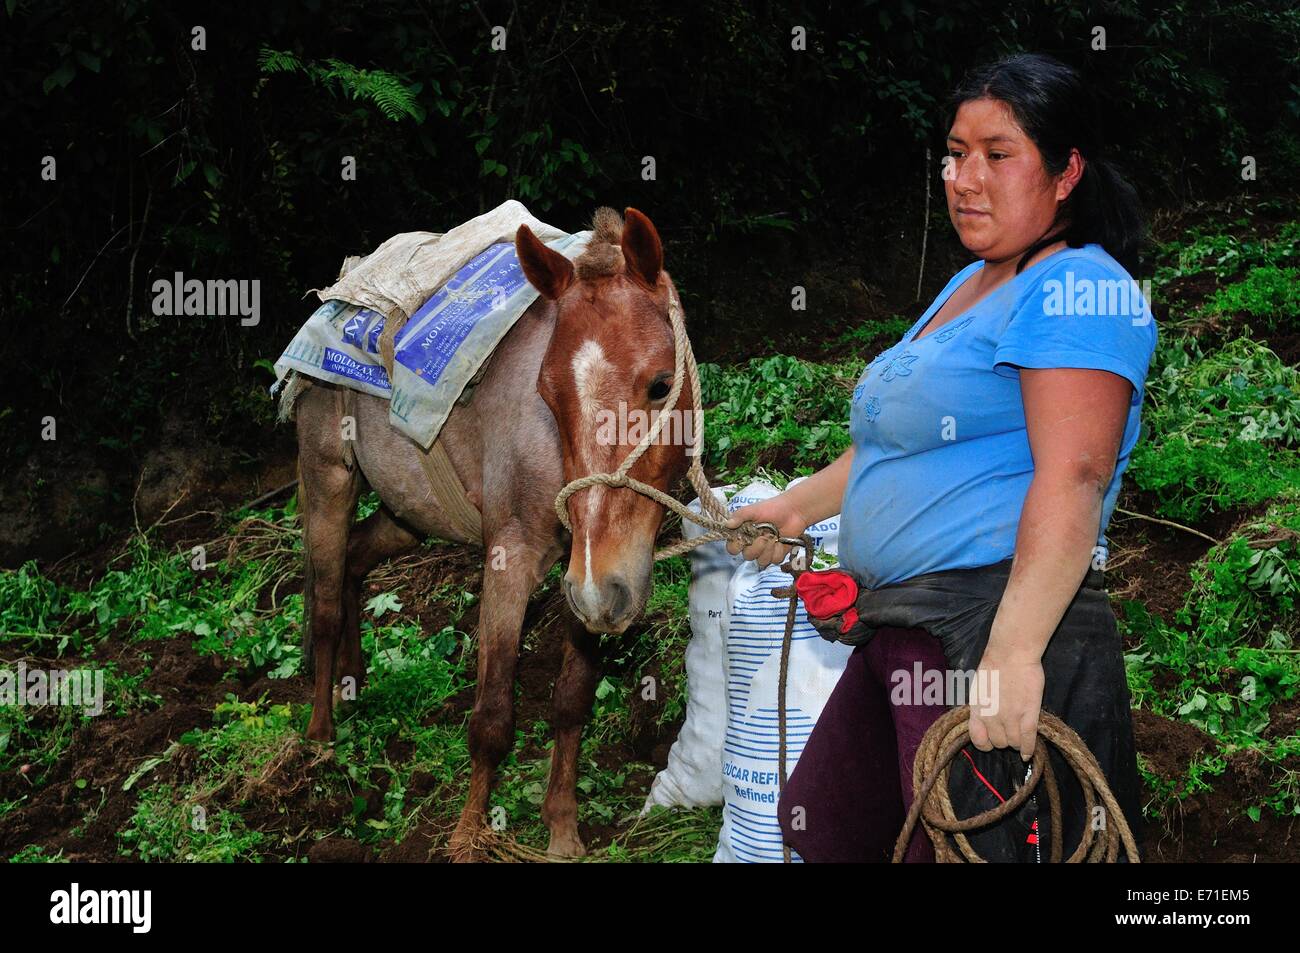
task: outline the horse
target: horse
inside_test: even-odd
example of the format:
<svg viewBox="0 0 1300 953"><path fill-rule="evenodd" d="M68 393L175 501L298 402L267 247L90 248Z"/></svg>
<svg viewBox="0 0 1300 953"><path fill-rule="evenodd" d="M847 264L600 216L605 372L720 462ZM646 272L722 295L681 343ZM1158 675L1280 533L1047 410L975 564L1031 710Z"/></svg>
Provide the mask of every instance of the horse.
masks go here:
<svg viewBox="0 0 1300 953"><path fill-rule="evenodd" d="M359 606L364 577L383 560L408 552L427 535L482 549L484 555L474 704L469 721L470 782L466 800L448 846L453 861L479 860L495 770L515 742L514 686L525 611L531 595L566 549L570 555L561 587L570 612L562 614L563 655L552 698L554 746L542 817L549 830L548 855L569 858L586 855L578 828L576 785L580 742L600 675L599 635L622 633L642 614L651 589L654 545L665 515L665 507L628 487L593 485L573 493L565 503L571 531L559 520L554 503L562 486L587 474L614 471L635 444L627 427L601 427L602 412L661 409L674 381L674 342L668 311L673 282L663 265L663 246L652 220L637 210L596 209L589 244L574 261L547 247L525 225L518 228L514 246L525 277L539 294L492 352L469 404L456 404L438 434L469 499L481 513L482 539L457 532L432 494L417 443L390 426L388 401L321 381L305 381L296 398L300 503L304 542L305 654L315 679L307 739L326 743L334 738L333 706L341 684L361 687L366 672L361 653ZM667 493L688 469L685 441L652 441L628 474ZM381 505L356 526L352 520L364 484L375 490ZM686 369L677 409L695 416L690 370Z"/></svg>

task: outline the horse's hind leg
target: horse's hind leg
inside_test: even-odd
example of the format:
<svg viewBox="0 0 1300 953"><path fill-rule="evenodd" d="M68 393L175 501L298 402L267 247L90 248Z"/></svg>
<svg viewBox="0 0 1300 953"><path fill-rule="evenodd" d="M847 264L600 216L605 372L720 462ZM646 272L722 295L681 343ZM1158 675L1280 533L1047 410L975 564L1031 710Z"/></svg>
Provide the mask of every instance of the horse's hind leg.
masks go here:
<svg viewBox="0 0 1300 953"><path fill-rule="evenodd" d="M300 505L307 568L304 595L314 666L314 682L312 714L307 731L308 739L327 742L333 738L332 688L334 683L336 657L343 628L343 593L348 539L361 483L355 470L346 466L338 420L329 410L330 392L313 388L301 397L298 410L299 437Z"/></svg>
<svg viewBox="0 0 1300 953"><path fill-rule="evenodd" d="M565 638L561 670L553 690L553 718L554 742L549 782L542 810L542 816L550 831L548 853L560 857L582 857L586 851L578 833L576 787L578 758L583 728L588 721L599 677L599 636L592 634L569 612L564 617Z"/></svg>
<svg viewBox="0 0 1300 953"><path fill-rule="evenodd" d="M361 652L360 612L361 589L368 574L384 560L404 553L418 545L419 537L399 522L383 505L354 528L348 541L343 594L343 626L336 667L339 682L346 686L349 678L352 690L358 693L364 681L365 669Z"/></svg>

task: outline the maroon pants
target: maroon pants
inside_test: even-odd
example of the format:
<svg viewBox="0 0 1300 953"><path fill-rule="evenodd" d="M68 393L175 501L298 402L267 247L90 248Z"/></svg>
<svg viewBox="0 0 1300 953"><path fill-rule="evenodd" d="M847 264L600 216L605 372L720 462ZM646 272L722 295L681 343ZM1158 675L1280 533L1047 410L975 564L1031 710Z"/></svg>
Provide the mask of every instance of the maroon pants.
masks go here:
<svg viewBox="0 0 1300 953"><path fill-rule="evenodd" d="M786 841L806 862L888 862L913 797L912 772L914 759L925 732L948 709L942 704L913 704L910 697L891 703L894 671L912 672L918 660L924 670L944 669L947 663L938 640L925 630L881 627L870 642L855 648L804 749L780 799L778 815ZM934 862L933 846L919 823L908 846L906 862Z"/></svg>

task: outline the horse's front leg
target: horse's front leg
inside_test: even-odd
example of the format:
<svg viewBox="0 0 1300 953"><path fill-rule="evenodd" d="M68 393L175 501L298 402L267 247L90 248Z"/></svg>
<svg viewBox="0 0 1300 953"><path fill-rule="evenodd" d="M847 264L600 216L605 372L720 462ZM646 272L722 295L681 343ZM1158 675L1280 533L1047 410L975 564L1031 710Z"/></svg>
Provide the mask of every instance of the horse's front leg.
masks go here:
<svg viewBox="0 0 1300 953"><path fill-rule="evenodd" d="M453 861L472 861L485 859L476 842L488 822L488 806L496 768L513 747L515 724L513 695L522 625L529 598L548 567L542 565L546 558L527 542L521 531L499 532L488 546L480 614L476 696L469 723L468 745L471 759L471 775L468 795L456 828L450 839L449 851Z"/></svg>
<svg viewBox="0 0 1300 953"><path fill-rule="evenodd" d="M571 614L565 613L565 639L561 669L553 691L554 741L549 783L542 809L542 816L550 831L548 853L560 857L581 857L587 853L578 832L576 785L582 731L589 718L599 677L599 636L592 634Z"/></svg>

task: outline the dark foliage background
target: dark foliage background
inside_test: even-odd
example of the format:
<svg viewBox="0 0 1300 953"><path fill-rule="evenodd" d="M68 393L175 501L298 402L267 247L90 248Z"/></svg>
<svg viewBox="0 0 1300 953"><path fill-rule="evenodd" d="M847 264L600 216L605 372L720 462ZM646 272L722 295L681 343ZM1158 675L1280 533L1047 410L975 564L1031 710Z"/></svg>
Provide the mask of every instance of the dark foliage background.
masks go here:
<svg viewBox="0 0 1300 953"><path fill-rule="evenodd" d="M663 7L573 0L494 2L265 2L205 7L163 2L78 3L61 0L4 0L0 34L0 121L7 132L0 217L6 259L0 285L5 362L0 434L14 470L36 452L103 468L112 478L95 492L129 503L131 478L167 420L252 457L272 432L267 368L312 309L303 293L332 279L343 255L366 252L396 231L444 229L513 196L556 226L579 229L597 204L640 207L657 221L685 301L701 361L735 353L737 338L789 323L789 287L820 267L835 270L837 292L811 296L808 327L839 327L910 308L915 299L926 177L934 188L925 290L933 292L965 258L951 235L936 174L947 121L940 104L965 68L1014 49L1047 51L1081 68L1106 102L1110 140L1152 208L1244 190L1280 190L1300 163L1300 12L1291 2L1084 2L955 0L790 4L705 0ZM188 277L261 279L262 323L246 329L234 318L155 318L150 310L152 280L180 270ZM59 420L58 449L40 442L40 418ZM1260 181L1241 181L1240 159L1256 156ZM496 25L508 28L505 53L488 48ZM790 49L795 24L807 28L807 52ZM356 156L356 181L341 180L341 159ZM1107 51L1089 50L1096 25L1107 30ZM57 160L57 180L42 181L41 161ZM654 156L657 178L642 180L644 156ZM191 48L195 25L206 30L206 50Z"/></svg>

